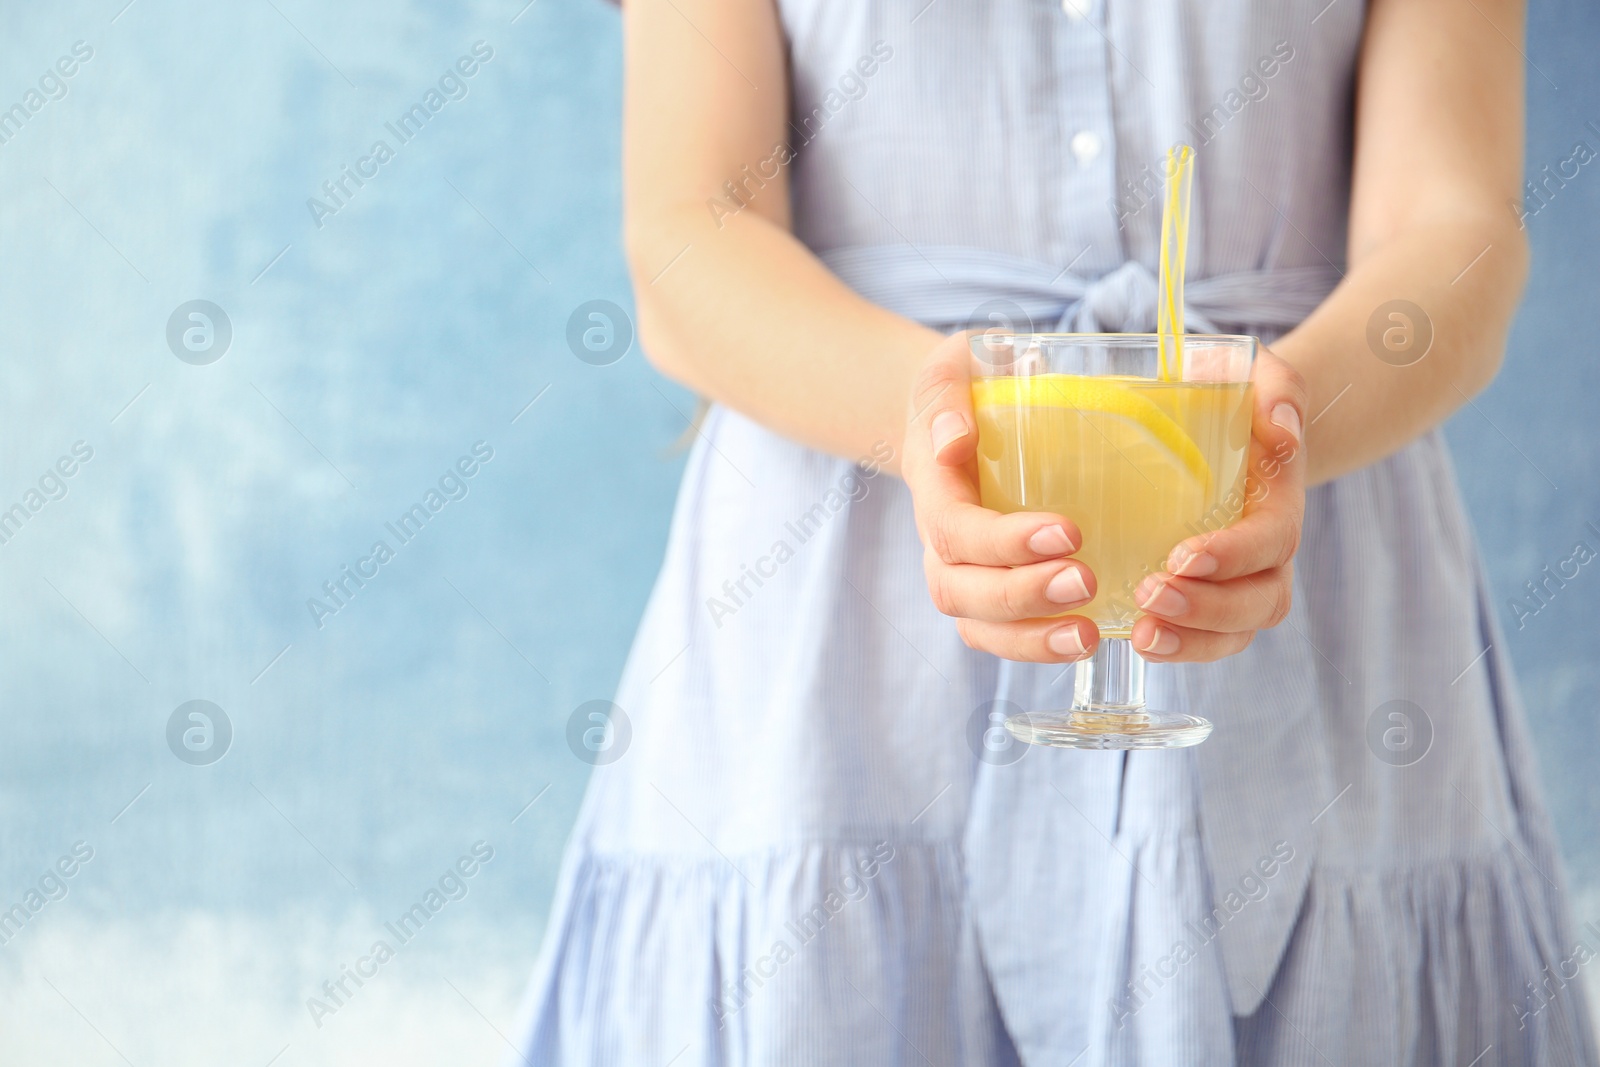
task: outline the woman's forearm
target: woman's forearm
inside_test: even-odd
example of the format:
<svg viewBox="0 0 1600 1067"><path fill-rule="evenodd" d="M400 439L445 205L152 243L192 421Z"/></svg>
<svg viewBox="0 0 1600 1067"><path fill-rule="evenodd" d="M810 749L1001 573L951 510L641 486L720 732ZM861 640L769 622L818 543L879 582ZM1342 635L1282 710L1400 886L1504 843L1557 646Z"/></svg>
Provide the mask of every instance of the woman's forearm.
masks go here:
<svg viewBox="0 0 1600 1067"><path fill-rule="evenodd" d="M702 203L658 211L628 226L628 247L636 293L641 346L662 373L792 439L844 458L881 457L886 446L899 449L912 375L942 335L867 302L839 281L790 232L749 210L717 223ZM884 465L898 470L898 457Z"/></svg>
<svg viewBox="0 0 1600 1067"><path fill-rule="evenodd" d="M794 440L847 459L881 458L886 446L899 449L913 371L940 339L937 334L864 301L830 273L790 232L788 142L787 52L775 5L717 0L630 0L623 5L626 73L623 126L623 191L626 246L636 297L642 349L664 374ZM728 194L732 184L775 157L783 162L756 187L746 184L736 198Z"/></svg>
<svg viewBox="0 0 1600 1067"><path fill-rule="evenodd" d="M1273 347L1308 379L1312 423L1307 439L1310 484L1323 482L1382 459L1440 423L1494 377L1527 269L1528 245L1508 206L1521 196L1523 74L1517 42L1522 37L1523 0L1371 0L1358 72L1347 278L1312 316ZM1433 332L1427 354L1405 343L1407 329ZM1412 303L1421 313L1392 305L1398 300Z"/></svg>
<svg viewBox="0 0 1600 1067"><path fill-rule="evenodd" d="M1476 224L1439 222L1407 229L1356 263L1338 288L1311 317L1272 347L1306 376L1311 398L1307 446L1309 484L1319 484L1384 458L1442 422L1490 382L1499 367L1510 323L1527 273L1527 242L1507 211L1505 220L1482 218Z"/></svg>
<svg viewBox="0 0 1600 1067"><path fill-rule="evenodd" d="M789 233L758 216L724 220L720 230L699 204L629 231L643 348L661 372L791 438L843 458L860 459L900 440L912 374L940 335L860 299ZM1311 484L1319 484L1381 459L1438 425L1494 378L1527 268L1527 243L1513 222L1484 219L1477 226L1440 223L1401 234L1357 263L1327 302L1273 348L1306 376L1312 399L1307 437ZM1388 308L1397 299L1421 309Z"/></svg>

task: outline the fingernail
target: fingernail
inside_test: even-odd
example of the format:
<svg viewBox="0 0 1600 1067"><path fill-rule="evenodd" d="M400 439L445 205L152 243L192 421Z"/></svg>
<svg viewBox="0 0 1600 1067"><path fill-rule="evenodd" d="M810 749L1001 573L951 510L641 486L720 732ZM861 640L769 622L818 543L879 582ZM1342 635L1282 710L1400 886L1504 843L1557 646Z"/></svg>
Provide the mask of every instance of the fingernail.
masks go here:
<svg viewBox="0 0 1600 1067"><path fill-rule="evenodd" d="M1217 561L1211 554L1203 552L1197 553L1181 545L1174 549L1169 557L1167 570L1172 574L1187 577L1205 577L1215 572L1217 568Z"/></svg>
<svg viewBox="0 0 1600 1067"><path fill-rule="evenodd" d="M1300 442L1302 429L1300 416L1298 412L1291 404L1284 402L1275 406L1271 415L1271 422L1289 433L1294 439L1296 443Z"/></svg>
<svg viewBox="0 0 1600 1067"><path fill-rule="evenodd" d="M1181 641L1177 634L1163 627L1155 627L1150 640L1140 651L1147 654L1164 656L1176 653L1181 646Z"/></svg>
<svg viewBox="0 0 1600 1067"><path fill-rule="evenodd" d="M1031 535L1027 543L1033 551L1042 555L1059 555L1071 551L1072 545L1063 526L1056 524L1043 527Z"/></svg>
<svg viewBox="0 0 1600 1067"><path fill-rule="evenodd" d="M936 457L951 443L965 436L970 432L965 419L958 411L946 411L939 414L933 421L931 428L934 452Z"/></svg>
<svg viewBox="0 0 1600 1067"><path fill-rule="evenodd" d="M1085 648L1076 625L1070 625L1059 628L1051 633L1047 640L1048 647L1054 654L1066 656L1083 656Z"/></svg>
<svg viewBox="0 0 1600 1067"><path fill-rule="evenodd" d="M1188 610L1189 603L1186 597L1180 592L1155 576L1151 576L1142 583L1137 593L1141 610L1170 617L1178 617Z"/></svg>
<svg viewBox="0 0 1600 1067"><path fill-rule="evenodd" d="M1065 605L1080 603L1089 600L1089 594L1085 582L1078 565L1068 565L1051 579L1045 590L1047 598L1054 603Z"/></svg>

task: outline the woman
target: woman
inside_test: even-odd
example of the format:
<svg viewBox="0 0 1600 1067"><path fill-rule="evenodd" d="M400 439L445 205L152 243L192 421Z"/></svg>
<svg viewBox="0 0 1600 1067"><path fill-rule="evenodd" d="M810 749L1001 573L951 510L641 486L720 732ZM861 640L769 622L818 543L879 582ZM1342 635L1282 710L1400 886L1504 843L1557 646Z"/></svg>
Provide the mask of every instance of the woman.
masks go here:
<svg viewBox="0 0 1600 1067"><path fill-rule="evenodd" d="M1522 127L1518 0L1227 0L1218 7L1171 0L776 0L627 0L626 233L644 348L660 370L714 401L688 464L666 557L617 697L634 730L625 756L598 769L567 856L521 1039L527 1061L542 1064L1594 1063L1559 867L1513 685L1438 425L1494 376L1527 264L1526 244L1506 203L1519 195ZM1152 330L1161 155L1180 140L1197 148L1189 326L1259 335L1273 347L1256 368L1255 448L1282 458L1258 503L1231 529L1184 544L1144 589L1134 640L1150 662L1151 705L1205 714L1218 726L1197 749L1121 754L1022 748L996 759L983 740L993 702L1058 707L1098 635L1087 619L1058 617L1095 590L1070 520L981 510L970 475L976 436L959 329L1003 313L1043 329Z"/></svg>

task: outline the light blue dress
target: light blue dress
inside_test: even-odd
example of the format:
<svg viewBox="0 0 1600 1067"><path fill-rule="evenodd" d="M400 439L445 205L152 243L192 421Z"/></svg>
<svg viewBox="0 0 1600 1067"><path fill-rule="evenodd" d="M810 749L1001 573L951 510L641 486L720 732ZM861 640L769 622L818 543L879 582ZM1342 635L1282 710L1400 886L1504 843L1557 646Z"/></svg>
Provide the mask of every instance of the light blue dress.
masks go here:
<svg viewBox="0 0 1600 1067"><path fill-rule="evenodd" d="M616 696L633 729L623 758L596 768L568 853L517 1042L525 1062L542 1065L1423 1064L1595 1064L1559 861L1513 683L1442 437L1432 432L1387 460L1310 492L1291 617L1217 665L1150 667L1150 703L1212 718L1215 733L1193 750L1117 754L1008 747L990 719L995 708L1060 706L1072 691L1070 669L1005 663L968 649L928 599L908 492L893 477L795 445L732 411L714 407L687 465L664 563ZM1067 0L781 0L792 65L795 231L843 279L875 302L943 329L999 315L1083 330L1151 330L1162 153L1179 140L1197 147L1189 325L1276 337L1302 319L1341 277L1348 203L1353 78L1364 13L1360 0Z"/></svg>

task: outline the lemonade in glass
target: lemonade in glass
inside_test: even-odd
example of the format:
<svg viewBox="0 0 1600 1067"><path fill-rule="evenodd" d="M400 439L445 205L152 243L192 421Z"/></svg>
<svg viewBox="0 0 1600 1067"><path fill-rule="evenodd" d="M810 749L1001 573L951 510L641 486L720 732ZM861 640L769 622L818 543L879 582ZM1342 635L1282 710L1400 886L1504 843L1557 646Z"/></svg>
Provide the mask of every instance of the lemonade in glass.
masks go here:
<svg viewBox="0 0 1600 1067"><path fill-rule="evenodd" d="M1181 378L1162 379L1159 336L1154 334L989 334L974 335L972 394L979 434L977 464L982 504L997 511L1051 511L1075 522L1083 537L1078 557L1097 577L1096 598L1073 613L1095 621L1102 638L1094 657L1078 665L1072 707L1056 710L1031 710L1007 722L1013 734L1033 743L1092 748L1162 748L1196 744L1210 732L1210 722L1193 715L1155 711L1143 706L1143 665L1128 639L1139 610L1133 592L1146 575L1162 571L1169 553L1181 540L1229 525L1242 512L1252 410L1249 380L1257 343L1251 336L1184 335Z"/></svg>

